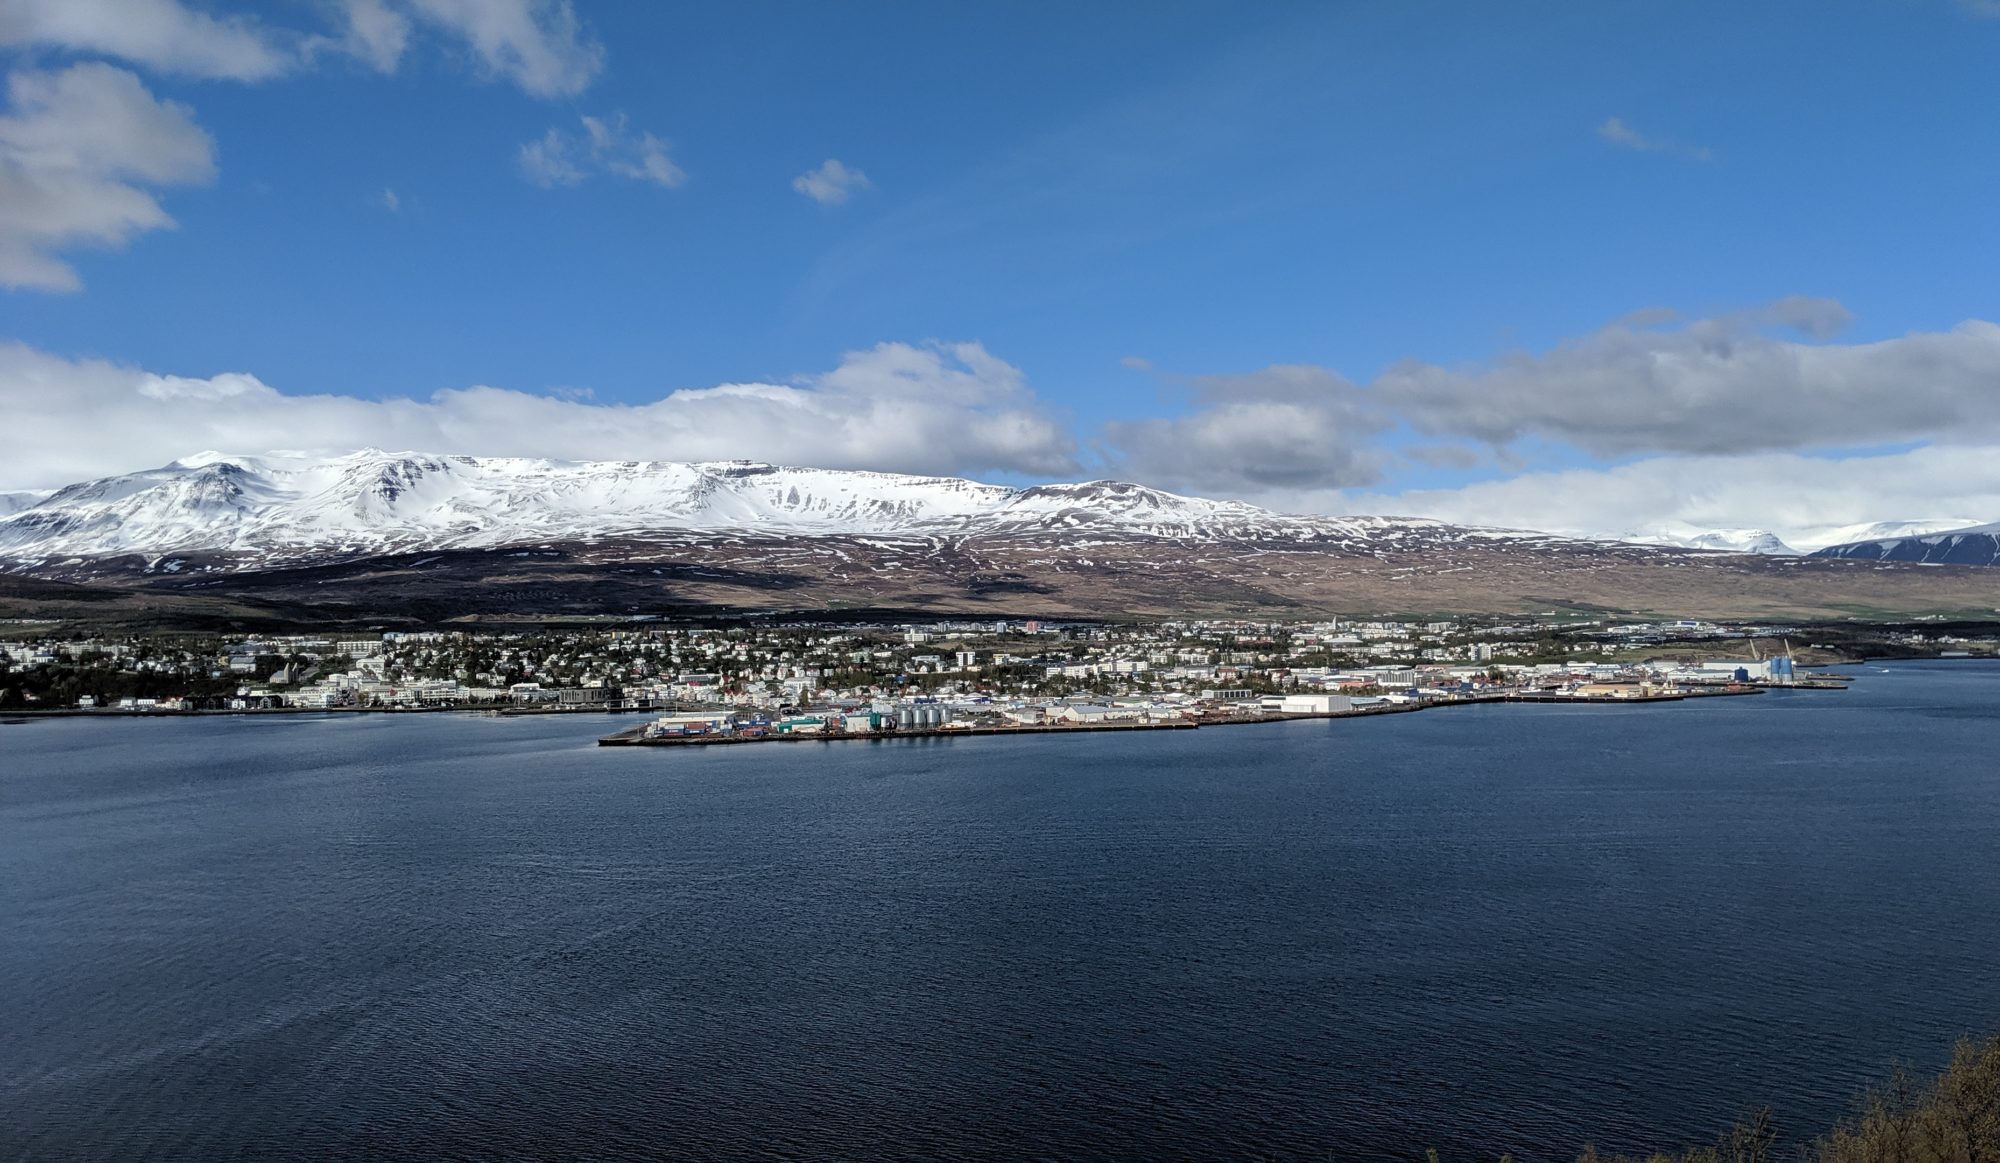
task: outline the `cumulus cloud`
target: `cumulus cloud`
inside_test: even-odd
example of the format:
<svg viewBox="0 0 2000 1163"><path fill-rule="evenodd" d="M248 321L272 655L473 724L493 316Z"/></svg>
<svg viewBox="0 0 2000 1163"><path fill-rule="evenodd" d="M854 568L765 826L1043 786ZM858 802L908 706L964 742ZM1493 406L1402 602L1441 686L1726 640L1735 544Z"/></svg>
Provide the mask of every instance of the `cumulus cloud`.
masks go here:
<svg viewBox="0 0 2000 1163"><path fill-rule="evenodd" d="M1787 299L1759 312L1696 321L1672 330L1640 329L1620 322L1541 354L1513 354L1479 367L1452 369L1415 362L1394 366L1368 387L1372 404L1429 435L1463 437L1500 447L1529 437L1567 443L1597 456L1618 457L1657 452L1708 454L1862 446L1938 436L2000 435L2000 325L1972 319L1944 332L1916 333L1867 344L1808 343L1771 334L1756 322L1783 322L1816 336L1846 325L1846 311L1828 300Z"/></svg>
<svg viewBox="0 0 2000 1163"><path fill-rule="evenodd" d="M1290 365L1182 381L1189 392L1181 414L1112 420L1094 434L1089 455L1013 367L976 344L885 344L846 355L833 370L784 383L758 382L679 390L635 405L595 403L585 389L538 395L483 385L394 400L288 395L246 373L182 377L0 345L0 488L37 488L162 463L200 448L250 452L299 447L304 432L324 452L364 446L573 459L757 459L832 467L949 474L1110 475L1297 512L1385 512L1593 536L1763 527L1804 549L1836 539L1842 528L1873 521L2000 519L2000 325L1984 322L1859 344L1827 340L1851 321L1837 302L1797 298L1710 319L1627 318L1546 353L1512 355L1460 370L1408 364L1361 384L1321 367ZM1511 475L1458 488L1392 491L1384 485L1412 468ZM1567 462L1594 452L1599 464L1549 471L1551 448ZM1871 452L1899 439L1918 447Z"/></svg>
<svg viewBox="0 0 2000 1163"><path fill-rule="evenodd" d="M295 58L286 37L242 17L219 18L191 9L177 0L0 0L0 44L41 46L114 57L158 71L207 78L256 81L279 75L293 66Z"/></svg>
<svg viewBox="0 0 2000 1163"><path fill-rule="evenodd" d="M8 77L9 113L0 119L0 286L65 291L81 286L76 271L55 254L78 244L119 247L135 234L175 224L147 188L205 183L214 177L213 143L183 104L156 99L132 73L104 63L77 64L59 72L22 71Z"/></svg>
<svg viewBox="0 0 2000 1163"><path fill-rule="evenodd" d="M849 354L833 370L788 384L744 383L674 391L646 404L598 404L579 393L549 396L484 386L444 390L422 399L367 400L343 395L288 395L243 372L196 378L159 374L103 361L66 359L18 344L0 345L0 408L10 419L0 430L0 488L40 488L156 465L207 447L245 453L297 447L307 438L324 452L369 446L427 451L585 459L714 460L748 458L817 466L933 473L1071 474L1079 469L1074 441L1036 398L1019 370L974 343L916 345L889 343Z"/></svg>
<svg viewBox="0 0 2000 1163"><path fill-rule="evenodd" d="M1108 455L1117 471L1162 486L1240 495L1310 487L1322 488L1371 483L1380 475L1380 455L1370 444L1388 422L1371 412L1355 385L1323 367L1275 366L1249 375L1204 377L1191 382L1196 411L1182 417L1110 422L1104 429Z"/></svg>
<svg viewBox="0 0 2000 1163"><path fill-rule="evenodd" d="M846 203L855 191L872 188L872 183L862 171L846 165L837 159L829 158L820 165L793 178L792 186L796 191L823 205L837 205Z"/></svg>
<svg viewBox="0 0 2000 1163"><path fill-rule="evenodd" d="M417 29L459 47L485 71L537 96L558 97L582 91L602 68L603 52L576 16L571 0L327 0L345 19L337 37L266 26L246 16L215 16L177 0L0 0L0 44L115 57L159 72L247 82L262 81L345 52L386 73L397 70ZM65 291L80 287L78 275L57 253L78 244L118 247L137 234L174 225L151 191L160 186L206 182L213 177L214 145L183 104L156 100L132 72L90 61L56 72L22 69L7 78L11 112L0 119L0 286ZM588 172L604 172L671 187L686 179L657 136L630 130L621 115L608 119L584 117L580 135L555 131L522 147L518 162L531 179L545 185L574 183ZM385 189L380 203L397 211L397 195Z"/></svg>
<svg viewBox="0 0 2000 1163"><path fill-rule="evenodd" d="M1666 454L1725 459L1767 453L1835 453L1909 442L2000 444L2000 325L1973 319L1950 329L1863 343L1829 342L1853 320L1836 301L1794 296L1751 310L1687 321L1661 311L1637 313L1544 353L1511 353L1478 365L1450 368L1413 361L1393 366L1371 382L1359 385L1326 368L1296 365L1194 380L1189 412L1176 417L1113 421L1103 431L1103 451L1113 470L1151 483L1296 509L1343 504L1341 490L1374 484L1399 463L1464 471L1484 464L1514 472L1560 445L1603 461ZM1549 523L1534 515L1508 523Z"/></svg>
<svg viewBox="0 0 2000 1163"><path fill-rule="evenodd" d="M1640 133L1618 117L1610 117L1598 126L1597 133L1601 139L1616 147L1643 152L1665 153L1697 161L1708 162L1715 160L1714 151L1707 146L1691 145Z"/></svg>
<svg viewBox="0 0 2000 1163"><path fill-rule="evenodd" d="M1292 498L1320 509L1425 516L1456 522L1542 530L1571 535L1600 536L1754 528L1772 531L1792 547L1807 550L1854 536L1853 525L1891 521L1934 521L1951 527L2000 519L2000 444L1930 446L1886 454L1828 458L1789 453L1764 453L1731 457L1655 457L1615 467L1536 472L1452 489Z"/></svg>
<svg viewBox="0 0 2000 1163"><path fill-rule="evenodd" d="M670 188L684 184L687 175L669 156L667 143L650 132L632 130L623 112L604 118L581 116L581 133L552 128L541 137L521 145L516 159L521 171L530 182L545 188L578 185L593 173L606 173Z"/></svg>
<svg viewBox="0 0 2000 1163"><path fill-rule="evenodd" d="M1108 424L1104 435L1114 464L1136 479L1301 512L1377 512L1593 536L1762 528L1805 550L1853 536L1856 525L1890 521L1980 522L2000 519L2000 324L1972 319L1953 328L1862 343L1830 342L1853 322L1847 309L1832 300L1792 297L1750 310L1690 321L1657 310L1630 317L1540 354L1518 353L1462 369L1406 362L1361 385L1323 368L1294 366L1194 381L1193 410L1184 416ZM1395 466L1395 459L1451 470L1498 469L1508 477L1449 489L1361 492ZM1562 445L1603 460L1640 459L1555 471L1522 469ZM1919 446L1887 452L1864 451L1909 442Z"/></svg>

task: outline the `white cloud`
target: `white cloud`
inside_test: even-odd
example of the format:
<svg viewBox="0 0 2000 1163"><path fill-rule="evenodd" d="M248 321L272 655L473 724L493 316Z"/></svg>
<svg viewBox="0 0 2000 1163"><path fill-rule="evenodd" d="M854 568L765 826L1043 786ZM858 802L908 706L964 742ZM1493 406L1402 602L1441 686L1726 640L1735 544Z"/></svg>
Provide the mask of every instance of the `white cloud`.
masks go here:
<svg viewBox="0 0 2000 1163"><path fill-rule="evenodd" d="M308 40L308 55L330 48L354 57L383 73L395 73L413 43L425 32L463 53L486 75L511 82L531 95L549 98L574 95L586 89L603 68L604 51L578 19L570 0L338 0L345 22L340 37Z"/></svg>
<svg viewBox="0 0 2000 1163"><path fill-rule="evenodd" d="M552 128L541 137L522 145L516 159L524 177L535 184L547 188L580 184L593 172L601 172L672 188L683 185L687 174L669 157L667 143L650 132L632 131L623 112L607 118L581 116L582 133Z"/></svg>
<svg viewBox="0 0 2000 1163"><path fill-rule="evenodd" d="M384 188L378 198L379 203L390 213L400 213L401 207L401 200L397 193L391 188Z"/></svg>
<svg viewBox="0 0 2000 1163"><path fill-rule="evenodd" d="M1380 475L1380 456L1368 443L1384 429L1385 421L1369 413L1353 384L1327 369L1296 365L1271 367L1249 375L1204 377L1191 382L1197 410L1182 417L1109 422L1104 426L1110 461L1118 472L1158 486L1241 496L1304 488L1330 488L1374 482Z"/></svg>
<svg viewBox="0 0 2000 1163"><path fill-rule="evenodd" d="M386 73L397 69L418 26L464 47L484 70L538 96L553 97L581 92L602 68L603 48L588 35L569 0L336 0L345 25L337 38L266 27L245 16L212 16L177 0L0 0L0 44L116 57L161 72L255 83L310 64L326 53L347 53ZM0 287L77 290L80 277L57 253L75 245L121 246L135 234L175 225L148 188L212 180L214 144L182 104L156 100L132 72L89 61L60 72L18 71L7 78L12 115L0 120ZM550 134L521 148L519 163L531 179L545 185L574 183L588 168L670 187L686 180L659 137L630 131L622 115L607 120L585 117L583 135ZM394 191L385 190L379 201L392 213L400 208Z"/></svg>
<svg viewBox="0 0 2000 1163"><path fill-rule="evenodd" d="M1966 438L2000 435L2000 324L1971 319L1951 329L1859 344L1807 343L1775 336L1758 325L1781 321L1819 336L1846 323L1846 312L1832 302L1788 298L1759 312L1700 320L1667 331L1615 324L1541 354L1513 354L1472 369L1453 369L1413 362L1393 367L1368 387L1372 405L1430 435L1467 438L1499 447L1527 438L1563 442L1598 456L1615 457L1658 452L1713 454L1852 447L1935 437Z"/></svg>
<svg viewBox="0 0 2000 1163"><path fill-rule="evenodd" d="M245 16L215 17L179 0L0 0L0 45L34 46L114 57L163 73L249 82L263 81L305 67L329 51L351 55L383 73L395 72L420 28L460 50L482 71L540 97L571 96L587 88L603 67L604 51L580 21L570 0L337 0L342 28L336 37L267 26Z"/></svg>
<svg viewBox="0 0 2000 1163"><path fill-rule="evenodd" d="M1658 457L1610 468L1538 472L1452 489L1291 499L1323 510L1389 513L1580 535L1619 535L1660 530L1766 529L1796 548L1811 549L1827 543L1839 527L1881 521L1955 519L1972 523L2000 519L2000 443L1925 447L1882 455L1824 458L1781 452L1729 457Z"/></svg>
<svg viewBox="0 0 2000 1163"><path fill-rule="evenodd" d="M587 131L592 158L609 173L671 188L682 184L687 176L667 155L667 144L650 132L631 133L624 113L617 113L608 121L586 116L580 118Z"/></svg>
<svg viewBox="0 0 2000 1163"><path fill-rule="evenodd" d="M1610 117L1598 126L1597 133L1601 139L1615 146L1633 151L1664 153L1704 162L1715 161L1716 154L1707 146L1691 145L1640 133L1618 117Z"/></svg>
<svg viewBox="0 0 2000 1163"><path fill-rule="evenodd" d="M1917 441L2000 442L2000 324L1972 319L1944 332L1921 332L1869 343L1808 342L1773 332L1778 327L1822 340L1849 325L1852 317L1838 302L1794 296L1751 311L1672 324L1658 311L1627 318L1543 353L1511 353L1477 366L1449 368L1409 360L1362 386L1325 368L1294 366L1192 380L1194 410L1180 417L1107 423L1104 434L1112 464L1151 483L1257 499L1273 491L1334 490L1373 483L1387 466L1382 436L1398 429L1429 441L1400 455L1423 464L1461 466L1484 460L1517 467L1521 450L1561 444L1602 460L1651 455L1723 456L1763 452L1838 451Z"/></svg>
<svg viewBox="0 0 2000 1163"><path fill-rule="evenodd" d="M1032 392L1021 371L975 344L885 344L846 355L833 370L787 383L756 382L677 390L637 404L602 404L580 387L540 395L486 386L443 390L424 398L373 400L330 394L294 397L240 371L204 377L158 374L102 361L64 359L20 344L0 345L0 488L40 488L155 465L206 447L247 453L312 444L322 452L365 447L582 459L757 459L818 466L945 474L1007 473L1041 477L1110 472L1166 487L1243 499L1292 512L1380 512L1584 535L1763 528L1804 549L1824 544L1838 527L1878 521L2000 518L2000 426L1946 428L1916 449L1832 458L1778 448L1649 457L1621 465L1533 471L1450 489L1358 492L1399 460L1462 469L1495 463L1493 451L1451 441L1391 448L1383 439L1397 415L1372 409L1377 387L1358 386L1322 368L1293 366L1190 381L1193 409L1185 415L1112 421L1101 431L1108 464L1086 463L1064 423ZM1828 327L1839 312L1793 304L1742 315ZM1824 346L1818 351L1863 352L1883 345ZM1953 343L1963 329L1913 340Z"/></svg>
<svg viewBox="0 0 2000 1163"><path fill-rule="evenodd" d="M837 159L829 158L820 165L794 178L791 186L798 192L823 205L837 205L847 202L855 191L872 188L872 184L863 171L848 166Z"/></svg>
<svg viewBox="0 0 2000 1163"><path fill-rule="evenodd" d="M1108 422L1101 437L1112 470L1148 483L1306 512L1377 511L1573 533L1619 533L1666 528L1769 528L1797 544L1816 544L1816 529L1871 521L2000 515L2000 324L1982 321L1866 343L1826 342L1852 322L1846 308L1831 300L1790 297L1754 310L1690 321L1659 310L1638 313L1542 354L1516 353L1464 368L1407 362L1362 385L1318 366L1287 366L1189 381L1191 409L1181 416ZM1398 464L1463 471L1484 467L1516 474L1507 479L1441 491L1356 495L1353 488L1377 484ZM1564 460L1646 458L1624 466L1529 472L1555 450ZM1916 450L1863 456L1861 450L1914 442Z"/></svg>
<svg viewBox="0 0 2000 1163"><path fill-rule="evenodd" d="M329 49L352 56L383 73L394 73L419 35L426 33L463 53L487 76L507 80L535 97L571 96L585 90L603 68L604 51L578 19L570 0L338 0L344 25L338 38L312 37L305 42L306 57Z"/></svg>
<svg viewBox="0 0 2000 1163"><path fill-rule="evenodd" d="M243 373L224 373L205 379L201 378L151 374L140 377L136 389L139 395L148 399L165 402L182 401L215 401L264 393L270 390L256 377Z"/></svg>
<svg viewBox="0 0 2000 1163"><path fill-rule="evenodd" d="M111 56L163 72L244 81L263 80L286 72L295 62L285 34L272 32L243 17L216 18L189 8L177 0L0 0L0 44L41 46Z"/></svg>
<svg viewBox="0 0 2000 1163"><path fill-rule="evenodd" d="M103 63L83 63L59 72L17 72L8 77L9 115L0 118L0 285L62 291L80 287L77 273L55 253L78 244L119 246L138 233L175 225L144 186L199 184L213 179L213 143L183 104L155 99L132 73Z"/></svg>
<svg viewBox="0 0 2000 1163"><path fill-rule="evenodd" d="M417 18L462 42L490 74L508 79L533 96L550 97L573 95L585 89L602 69L604 51L579 21L570 0L408 0L408 11Z"/></svg>
<svg viewBox="0 0 2000 1163"><path fill-rule="evenodd" d="M342 0L346 24L345 36L339 43L340 48L384 73L395 72L404 54L411 34L410 19L387 0Z"/></svg>
<svg viewBox="0 0 2000 1163"><path fill-rule="evenodd" d="M161 375L98 360L68 360L19 344L0 346L0 457L5 487L45 487L152 466L207 447L249 452L298 447L305 438L328 452L371 446L444 452L588 459L708 460L754 458L783 463L930 473L1067 474L1078 470L1074 441L1034 396L1018 370L972 343L917 345L889 343L847 355L835 369L790 384L750 383L674 391L646 404L593 404L583 392L549 396L484 386L440 391L425 399L368 400L342 395L287 396L247 373L230 373L204 378Z"/></svg>
<svg viewBox="0 0 2000 1163"><path fill-rule="evenodd" d="M572 143L570 136L552 127L542 137L523 144L518 151L517 162L524 176L534 184L547 188L580 183L586 175L575 159L576 148Z"/></svg>

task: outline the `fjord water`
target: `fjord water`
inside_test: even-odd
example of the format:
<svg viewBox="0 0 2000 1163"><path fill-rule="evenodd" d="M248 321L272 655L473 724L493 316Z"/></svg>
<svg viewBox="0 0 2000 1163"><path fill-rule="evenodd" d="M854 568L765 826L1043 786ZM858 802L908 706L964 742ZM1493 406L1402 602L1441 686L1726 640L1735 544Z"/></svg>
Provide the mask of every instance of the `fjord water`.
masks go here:
<svg viewBox="0 0 2000 1163"><path fill-rule="evenodd" d="M1189 732L657 750L594 748L614 718L428 716L39 722L0 728L0 1157L390 1156L1277 1157L1571 1156L1585 1140L1626 1150L1706 1139L1748 1105L1768 1102L1794 1133L1823 1127L1896 1060L1935 1067L1957 1034L2000 1028L2000 666L1970 663L1859 667L1855 688L1641 707L1496 706Z"/></svg>

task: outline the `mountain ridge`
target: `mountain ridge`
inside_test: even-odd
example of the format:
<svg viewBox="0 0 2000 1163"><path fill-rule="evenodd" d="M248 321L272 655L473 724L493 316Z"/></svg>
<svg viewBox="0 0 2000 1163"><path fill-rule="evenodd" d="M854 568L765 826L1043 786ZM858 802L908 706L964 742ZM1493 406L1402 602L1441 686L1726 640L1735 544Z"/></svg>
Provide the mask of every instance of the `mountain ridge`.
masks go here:
<svg viewBox="0 0 2000 1163"><path fill-rule="evenodd" d="M1370 612L1621 612L1692 617L1976 615L2000 609L2000 569L1703 550L1450 524L1426 518L1296 516L1113 481L1007 487L956 478L792 468L755 462L575 462L362 451L333 457L194 455L160 468L69 485L0 520L0 618L277 619L293 624L438 625L466 620L677 616L730 611L838 615L863 609L1035 617L1301 616ZM44 592L29 580L81 588Z"/></svg>
<svg viewBox="0 0 2000 1163"><path fill-rule="evenodd" d="M328 457L199 453L162 467L69 485L0 519L0 556L19 562L200 553L229 555L249 568L319 558L436 549L490 548L541 541L700 535L837 536L1115 536L1202 540L1308 540L1358 544L1413 535L1548 540L1548 534L1458 526L1423 518L1297 516L1278 513L1241 502L1209 500L1112 480L1010 487L957 478L791 467L749 461L705 462L565 461L370 451Z"/></svg>
<svg viewBox="0 0 2000 1163"><path fill-rule="evenodd" d="M1928 533L1882 537L1827 546L1815 551L1813 556L1884 562L1900 562L1929 565L2000 566L2000 523L1988 523Z"/></svg>

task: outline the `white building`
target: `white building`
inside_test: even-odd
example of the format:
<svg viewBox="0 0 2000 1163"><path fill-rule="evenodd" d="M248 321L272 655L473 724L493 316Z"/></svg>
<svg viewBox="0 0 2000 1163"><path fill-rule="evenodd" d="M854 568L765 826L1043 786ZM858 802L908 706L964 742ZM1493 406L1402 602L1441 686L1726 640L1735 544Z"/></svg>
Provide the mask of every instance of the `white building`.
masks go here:
<svg viewBox="0 0 2000 1163"><path fill-rule="evenodd" d="M1348 696L1332 694L1289 694L1263 700L1266 709L1285 714L1326 714L1351 710L1354 701ZM1270 705L1275 701L1277 706Z"/></svg>

